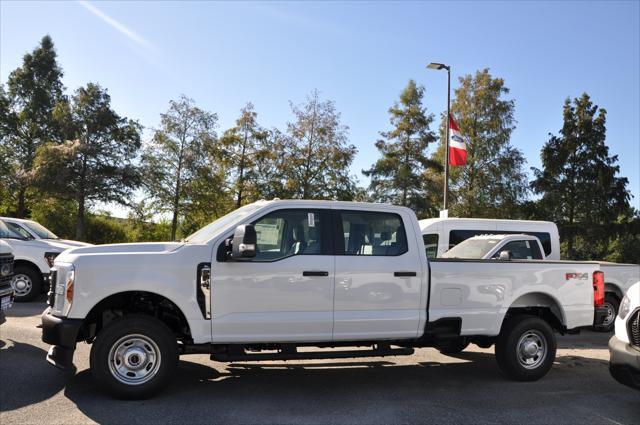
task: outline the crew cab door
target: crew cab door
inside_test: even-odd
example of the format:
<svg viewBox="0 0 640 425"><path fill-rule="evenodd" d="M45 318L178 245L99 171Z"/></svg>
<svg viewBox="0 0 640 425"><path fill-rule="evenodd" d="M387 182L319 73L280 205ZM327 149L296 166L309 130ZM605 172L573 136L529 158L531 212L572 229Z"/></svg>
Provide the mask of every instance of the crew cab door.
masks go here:
<svg viewBox="0 0 640 425"><path fill-rule="evenodd" d="M341 210L334 213L334 220L336 224L336 274L334 316L334 340L356 340L384 338L407 338L416 337L420 323L427 311L420 308L421 302L423 276L422 257L426 261L423 244L417 245L416 232L408 218L394 212Z"/></svg>
<svg viewBox="0 0 640 425"><path fill-rule="evenodd" d="M257 235L256 257L237 261L222 261L217 254L212 263L211 287L212 307L212 342L330 341L332 337L334 278L334 258L331 254L330 241L330 209L282 209L268 213L253 222Z"/></svg>

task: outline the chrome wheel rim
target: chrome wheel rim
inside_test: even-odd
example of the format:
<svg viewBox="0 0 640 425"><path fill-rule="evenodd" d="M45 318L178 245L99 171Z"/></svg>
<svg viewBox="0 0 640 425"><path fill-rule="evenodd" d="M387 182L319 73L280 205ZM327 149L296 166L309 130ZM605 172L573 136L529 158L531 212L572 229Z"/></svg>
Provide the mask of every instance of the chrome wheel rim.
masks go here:
<svg viewBox="0 0 640 425"><path fill-rule="evenodd" d="M31 291L33 287L33 284L29 276L25 274L16 274L12 281L12 285L14 290L17 297L22 297L28 295Z"/></svg>
<svg viewBox="0 0 640 425"><path fill-rule="evenodd" d="M606 309L606 316L602 324L603 326L607 327L611 325L614 322L615 318L615 310L613 306L610 302L606 302L605 301L604 306Z"/></svg>
<svg viewBox="0 0 640 425"><path fill-rule="evenodd" d="M130 385L140 385L152 379L158 372L161 362L161 356L160 351L157 345L153 340L146 336L138 334L123 336L113 345L109 353L109 369L113 377L123 384Z"/></svg>
<svg viewBox="0 0 640 425"><path fill-rule="evenodd" d="M543 334L535 330L528 330L520 338L516 347L519 364L526 369L534 369L538 367L543 363L547 353L547 344L546 339Z"/></svg>

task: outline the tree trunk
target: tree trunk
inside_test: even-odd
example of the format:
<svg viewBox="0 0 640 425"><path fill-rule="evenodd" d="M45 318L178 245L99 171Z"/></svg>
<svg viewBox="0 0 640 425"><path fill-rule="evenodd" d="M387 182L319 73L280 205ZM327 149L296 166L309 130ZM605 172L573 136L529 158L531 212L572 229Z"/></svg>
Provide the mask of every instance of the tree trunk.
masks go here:
<svg viewBox="0 0 640 425"><path fill-rule="evenodd" d="M79 197L77 201L78 205L76 221L76 240L81 241L85 241L85 201L84 197Z"/></svg>
<svg viewBox="0 0 640 425"><path fill-rule="evenodd" d="M17 218L25 218L26 208L25 204L26 192L26 188L21 188L18 193L18 199L17 210L16 212Z"/></svg>
<svg viewBox="0 0 640 425"><path fill-rule="evenodd" d="M179 210L179 204L181 184L181 180L180 176L181 170L179 167L176 183L175 193L173 203L173 211L171 233L171 241L175 241L176 237L178 216Z"/></svg>
<svg viewBox="0 0 640 425"><path fill-rule="evenodd" d="M246 130L244 136L244 141L242 147L241 157L239 167L238 189L237 196L236 208L240 208L242 205L242 196L244 181L245 156L246 152L246 146L248 138L248 133Z"/></svg>

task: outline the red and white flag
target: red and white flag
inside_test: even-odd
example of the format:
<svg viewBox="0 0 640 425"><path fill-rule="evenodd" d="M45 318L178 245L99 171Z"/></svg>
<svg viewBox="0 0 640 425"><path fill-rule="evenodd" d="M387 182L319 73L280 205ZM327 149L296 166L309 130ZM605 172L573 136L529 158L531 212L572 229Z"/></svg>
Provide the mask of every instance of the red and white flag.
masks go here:
<svg viewBox="0 0 640 425"><path fill-rule="evenodd" d="M450 114L449 119L450 132L449 149L449 164L453 166L461 166L466 164L466 159L467 155L466 148L466 144L464 139L460 133L460 131L452 116Z"/></svg>

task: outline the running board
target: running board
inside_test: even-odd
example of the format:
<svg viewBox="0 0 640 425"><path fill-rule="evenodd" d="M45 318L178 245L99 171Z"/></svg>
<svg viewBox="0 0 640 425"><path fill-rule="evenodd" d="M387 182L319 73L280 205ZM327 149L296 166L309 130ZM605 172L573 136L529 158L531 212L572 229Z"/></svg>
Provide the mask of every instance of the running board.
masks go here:
<svg viewBox="0 0 640 425"><path fill-rule="evenodd" d="M241 352L229 354L230 353L219 353L211 354L210 359L214 361L225 362L252 361L296 360L330 359L341 358L352 358L375 357L411 355L415 352L413 348L398 348L394 349L388 348L380 349L376 348L371 350L330 351L314 351L308 352L286 351L274 352L261 354L259 353L251 353Z"/></svg>

